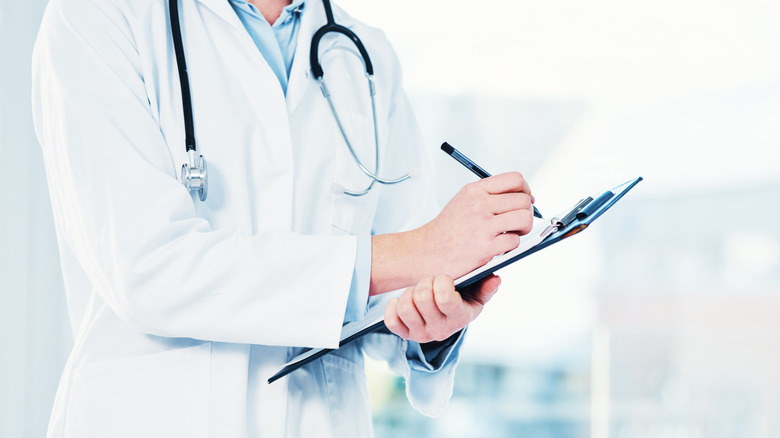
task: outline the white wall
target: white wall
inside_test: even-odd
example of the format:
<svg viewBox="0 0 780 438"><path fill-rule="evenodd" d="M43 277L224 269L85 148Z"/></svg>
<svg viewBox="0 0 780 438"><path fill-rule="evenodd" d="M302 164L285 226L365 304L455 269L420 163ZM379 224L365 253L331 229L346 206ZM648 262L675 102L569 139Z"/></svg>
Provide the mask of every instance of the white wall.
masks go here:
<svg viewBox="0 0 780 438"><path fill-rule="evenodd" d="M44 436L57 383L72 341L65 304L53 224L41 154L32 126L30 96L30 65L31 51L45 3L41 0L0 0L0 270L0 437L37 437Z"/></svg>

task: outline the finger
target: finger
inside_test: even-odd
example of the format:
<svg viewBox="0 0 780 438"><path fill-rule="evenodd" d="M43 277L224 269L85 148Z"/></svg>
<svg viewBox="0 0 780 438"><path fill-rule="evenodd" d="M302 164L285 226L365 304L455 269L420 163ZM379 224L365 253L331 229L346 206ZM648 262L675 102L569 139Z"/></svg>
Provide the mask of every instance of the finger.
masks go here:
<svg viewBox="0 0 780 438"><path fill-rule="evenodd" d="M530 210L516 210L497 215L496 214L492 220L492 225L497 234L509 232L516 232L522 235L528 234L533 229L533 212Z"/></svg>
<svg viewBox="0 0 780 438"><path fill-rule="evenodd" d="M524 177L518 172L507 172L484 179L485 188L489 194L494 194L516 192L522 192L531 195L531 189Z"/></svg>
<svg viewBox="0 0 780 438"><path fill-rule="evenodd" d="M520 245L521 239L519 235L515 233L510 232L497 235L493 240L492 245L493 252L494 256L505 253L511 251L515 249Z"/></svg>
<svg viewBox="0 0 780 438"><path fill-rule="evenodd" d="M398 298L393 298L386 304L384 319L385 324L389 330L404 339L408 339L410 334L409 330L399 317L397 311L397 304L399 300Z"/></svg>
<svg viewBox="0 0 780 438"><path fill-rule="evenodd" d="M447 318L458 315L463 310L464 304L463 298L461 296L455 289L452 279L448 277L450 282L445 283L446 279L447 278L440 280L439 286L434 288L434 294L437 307Z"/></svg>
<svg viewBox="0 0 780 438"><path fill-rule="evenodd" d="M491 275L480 281L477 292L474 295L474 301L478 302L482 307L496 294L501 283L501 279L496 275Z"/></svg>
<svg viewBox="0 0 780 438"><path fill-rule="evenodd" d="M489 199L491 209L494 214L500 214L517 210L530 210L532 207L531 197L525 193L517 193L513 192L511 193L506 193L491 195Z"/></svg>
<svg viewBox="0 0 780 438"><path fill-rule="evenodd" d="M442 281L438 277L429 281L425 280L416 286L413 295L415 306L423 319L426 326L437 326L442 324L445 319L445 315L437 307L434 295L434 290L438 287L442 287Z"/></svg>
<svg viewBox="0 0 780 438"><path fill-rule="evenodd" d="M409 331L410 337L418 335L425 330L425 322L415 305L413 298L413 293L417 286L408 288L399 299L397 306L397 313L400 319Z"/></svg>
<svg viewBox="0 0 780 438"><path fill-rule="evenodd" d="M481 307L490 300L497 291L501 281L498 276L492 274L478 282L465 287L459 291L466 303L465 303L472 311L476 310L476 315L481 311Z"/></svg>
<svg viewBox="0 0 780 438"><path fill-rule="evenodd" d="M452 277L445 275L438 275L433 282L433 288L430 292L430 307L426 313L419 307L418 307L426 321L426 332L434 340L440 341L446 339L456 330L448 325L448 318L437 305L435 291L440 290L450 291L457 295Z"/></svg>

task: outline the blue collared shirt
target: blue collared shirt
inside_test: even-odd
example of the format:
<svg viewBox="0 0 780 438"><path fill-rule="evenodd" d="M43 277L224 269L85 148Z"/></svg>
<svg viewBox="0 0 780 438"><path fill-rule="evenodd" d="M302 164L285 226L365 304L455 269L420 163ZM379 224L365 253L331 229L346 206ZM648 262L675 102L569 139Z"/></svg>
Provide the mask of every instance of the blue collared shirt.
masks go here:
<svg viewBox="0 0 780 438"><path fill-rule="evenodd" d="M287 89L289 74L295 54L297 37L300 26L300 19L304 6L304 0L298 0L285 7L277 20L272 24L268 23L260 11L253 5L244 0L230 0L231 5L257 47L278 79L285 94Z"/></svg>

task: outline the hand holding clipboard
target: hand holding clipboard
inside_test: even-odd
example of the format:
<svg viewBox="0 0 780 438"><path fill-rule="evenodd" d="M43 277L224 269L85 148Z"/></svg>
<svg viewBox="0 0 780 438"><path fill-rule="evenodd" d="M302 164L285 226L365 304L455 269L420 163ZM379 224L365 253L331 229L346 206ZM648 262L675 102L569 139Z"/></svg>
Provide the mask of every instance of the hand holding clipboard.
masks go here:
<svg viewBox="0 0 780 438"><path fill-rule="evenodd" d="M577 202L570 208L548 220L540 220L527 235L521 237L520 245L515 249L494 258L483 266L455 280L456 290L463 293L471 286L495 272L547 247L570 237L584 230L599 217L621 199L625 194L644 178L638 177L593 197L587 197ZM343 327L339 347L346 345L370 333L386 328L383 319L384 309L376 308L361 321L347 324ZM333 349L308 349L290 361L277 373L268 379L268 384L334 350ZM458 161L477 174L481 170L486 176L490 175L466 158L471 165ZM535 213L539 212L534 207ZM456 158L454 154L449 154Z"/></svg>

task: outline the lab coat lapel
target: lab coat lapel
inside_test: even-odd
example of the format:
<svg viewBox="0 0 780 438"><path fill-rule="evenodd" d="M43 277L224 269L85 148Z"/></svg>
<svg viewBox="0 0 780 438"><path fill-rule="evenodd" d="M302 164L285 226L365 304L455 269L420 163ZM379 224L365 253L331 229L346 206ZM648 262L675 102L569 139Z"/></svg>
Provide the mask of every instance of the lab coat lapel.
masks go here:
<svg viewBox="0 0 780 438"><path fill-rule="evenodd" d="M235 27L243 29L243 25L239 20L237 15L230 4L229 0L195 0L202 4L214 12L218 16L228 22ZM168 0L172 2L177 0Z"/></svg>
<svg viewBox="0 0 780 438"><path fill-rule="evenodd" d="M268 82L277 88L277 82L271 68L257 49L255 44L251 37L230 4L230 0L195 0L205 6L236 29L248 51L246 56L251 56L251 59L257 62L256 66L247 72L255 72L255 76L251 77L247 77L245 82L243 82L245 88L259 87L263 88L262 81L257 81L256 72L263 70L266 75L270 75L274 79ZM267 104L267 101L262 101L261 104ZM259 96L264 94L253 94Z"/></svg>
<svg viewBox="0 0 780 438"><path fill-rule="evenodd" d="M297 37L296 50L288 84L287 97L287 104L288 114L292 114L310 86L319 86L312 76L310 69L310 50L312 37L317 30L327 22L323 5L321 0L306 0L304 12L301 19L301 28ZM323 52L335 44L336 39L325 39L320 45L319 52Z"/></svg>

